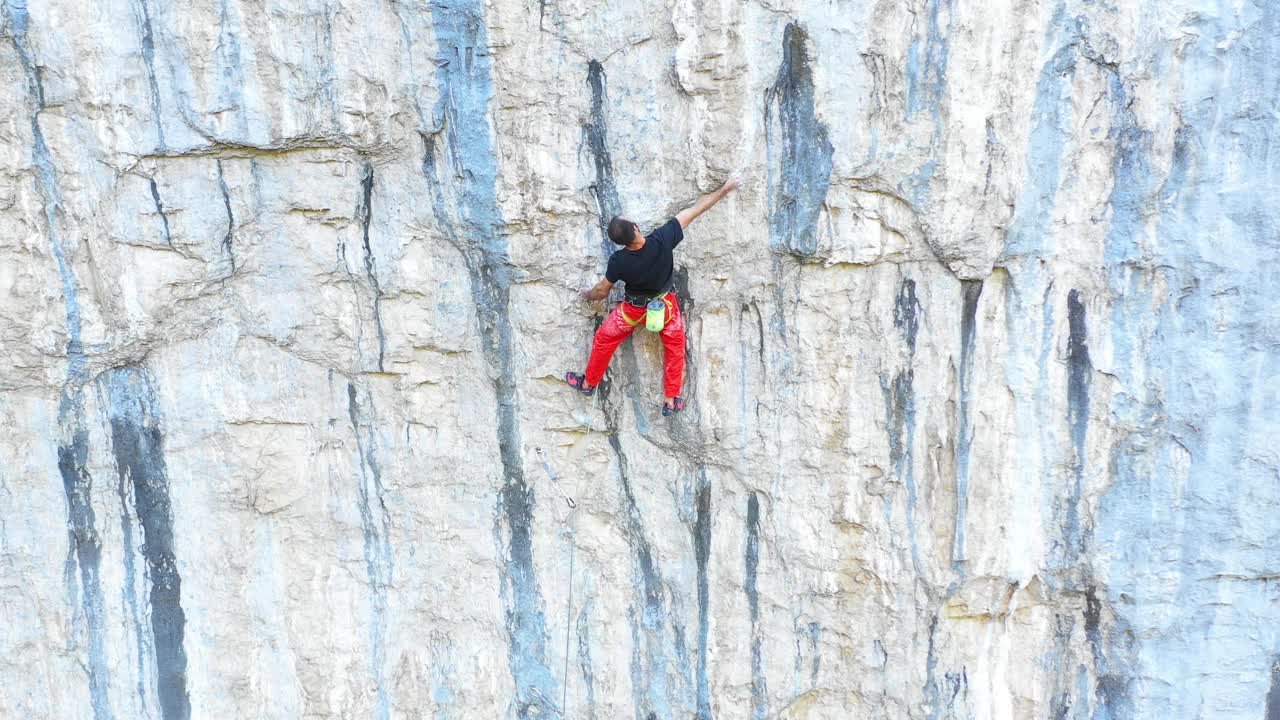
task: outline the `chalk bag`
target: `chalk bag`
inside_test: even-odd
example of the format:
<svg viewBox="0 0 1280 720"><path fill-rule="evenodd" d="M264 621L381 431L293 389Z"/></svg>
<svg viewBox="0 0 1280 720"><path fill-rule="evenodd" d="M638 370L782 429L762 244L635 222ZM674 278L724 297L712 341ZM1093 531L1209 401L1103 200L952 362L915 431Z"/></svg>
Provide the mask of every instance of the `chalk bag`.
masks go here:
<svg viewBox="0 0 1280 720"><path fill-rule="evenodd" d="M646 327L648 331L659 332L664 328L665 322L666 304L664 300L660 298L648 302L646 308Z"/></svg>

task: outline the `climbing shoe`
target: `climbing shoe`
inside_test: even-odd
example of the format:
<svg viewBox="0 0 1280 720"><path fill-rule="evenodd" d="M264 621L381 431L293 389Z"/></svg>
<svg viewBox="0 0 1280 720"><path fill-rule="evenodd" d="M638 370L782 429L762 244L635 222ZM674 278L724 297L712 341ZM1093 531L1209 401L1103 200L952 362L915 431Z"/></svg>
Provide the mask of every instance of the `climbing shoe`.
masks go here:
<svg viewBox="0 0 1280 720"><path fill-rule="evenodd" d="M595 387L589 387L586 385L585 376L570 371L565 374L565 381L573 388L587 396L592 396L595 391Z"/></svg>
<svg viewBox="0 0 1280 720"><path fill-rule="evenodd" d="M676 414L682 411L685 407L685 400L681 397L677 397L673 399L673 405L668 405L664 401L662 413L665 418Z"/></svg>

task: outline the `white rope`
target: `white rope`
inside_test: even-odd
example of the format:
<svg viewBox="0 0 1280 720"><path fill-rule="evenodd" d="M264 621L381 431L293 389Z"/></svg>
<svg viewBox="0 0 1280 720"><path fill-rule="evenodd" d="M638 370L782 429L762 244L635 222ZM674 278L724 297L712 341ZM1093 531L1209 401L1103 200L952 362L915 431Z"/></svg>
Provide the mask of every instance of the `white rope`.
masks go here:
<svg viewBox="0 0 1280 720"><path fill-rule="evenodd" d="M565 492L560 485L558 477L551 468L540 446L535 449L545 471L552 482L553 485L562 496L571 510L576 510L577 506L575 501Z"/></svg>
<svg viewBox="0 0 1280 720"><path fill-rule="evenodd" d="M570 552L568 576L568 596L566 616L565 644L563 673L564 683L561 706L563 718L569 718L567 699L570 681L570 677L568 669L573 611L573 585L576 548L576 534L570 521L577 512L576 502L561 487L558 477L552 469L541 447L536 447L536 452L547 475L570 509L563 521L565 535L568 539Z"/></svg>

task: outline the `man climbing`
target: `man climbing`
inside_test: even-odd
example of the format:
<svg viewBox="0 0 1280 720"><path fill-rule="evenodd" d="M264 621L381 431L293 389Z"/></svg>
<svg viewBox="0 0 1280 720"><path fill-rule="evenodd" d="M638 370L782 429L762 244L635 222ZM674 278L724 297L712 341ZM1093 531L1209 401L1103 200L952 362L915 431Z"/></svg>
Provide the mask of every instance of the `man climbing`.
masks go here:
<svg viewBox="0 0 1280 720"><path fill-rule="evenodd" d="M684 228L740 185L742 181L734 175L717 190L705 196L647 236L641 236L637 224L620 216L611 219L607 230L611 242L624 247L611 254L604 279L582 294L589 302L606 299L614 283L625 282L625 299L608 316L595 335L589 360L584 375L569 371L566 376L567 383L587 396L592 395L600 382L617 347L642 321L651 329L659 329L664 349L664 395L663 416L670 416L684 409L685 402L680 395L685 367L685 325L673 287L674 266L673 251L683 238Z"/></svg>

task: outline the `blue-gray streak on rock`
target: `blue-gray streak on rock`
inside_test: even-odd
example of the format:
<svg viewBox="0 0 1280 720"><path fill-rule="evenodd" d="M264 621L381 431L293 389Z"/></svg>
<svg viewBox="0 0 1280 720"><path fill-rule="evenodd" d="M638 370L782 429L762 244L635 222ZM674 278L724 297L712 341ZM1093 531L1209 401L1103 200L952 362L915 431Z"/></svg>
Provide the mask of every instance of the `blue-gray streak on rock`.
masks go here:
<svg viewBox="0 0 1280 720"><path fill-rule="evenodd" d="M810 621L807 626L806 631L809 647L810 656L809 679L809 688L817 688L818 680L822 664L821 645L822 625L816 621Z"/></svg>
<svg viewBox="0 0 1280 720"><path fill-rule="evenodd" d="M807 35L796 23L786 25L782 42L783 58L775 83L767 90L765 100L765 124L769 163L768 171L770 207L769 223L772 247L778 251L811 257L817 250L817 225L830 182L833 151L825 124L818 120L815 108L813 77L806 47ZM773 127L776 112L778 128Z"/></svg>
<svg viewBox="0 0 1280 720"><path fill-rule="evenodd" d="M1277 658L1273 663L1270 673L1270 684L1267 695L1265 708L1266 710L1264 720L1280 720L1280 658Z"/></svg>
<svg viewBox="0 0 1280 720"><path fill-rule="evenodd" d="M149 186L155 209L161 221L165 242L169 247L173 247L172 237L169 223L159 191L157 183L154 177L149 178Z"/></svg>
<svg viewBox="0 0 1280 720"><path fill-rule="evenodd" d="M226 182L222 160L218 158L215 162L218 183L227 219L227 227L222 240L221 246L230 266L230 272L234 273L236 269L236 263L233 248L235 225L235 218L232 210L229 187Z"/></svg>
<svg viewBox="0 0 1280 720"><path fill-rule="evenodd" d="M1103 600L1099 598L1096 585L1090 584L1084 590L1085 605L1083 614L1085 639L1092 656L1093 688L1090 694L1081 693L1080 698L1091 697L1095 703L1092 716L1100 720L1124 720L1134 716L1130 685L1138 681L1127 661L1132 652L1131 643L1134 635L1121 618L1103 625Z"/></svg>
<svg viewBox="0 0 1280 720"><path fill-rule="evenodd" d="M594 603L589 595L579 610L576 622L577 654L579 669L582 676L586 706L582 711L584 717L588 720L593 720L597 717L596 710L595 677L592 656L592 641L590 629L590 624Z"/></svg>
<svg viewBox="0 0 1280 720"><path fill-rule="evenodd" d="M667 672L669 657L666 644L667 610L664 600L665 590L630 481L628 463L617 432L612 430L608 439L618 464L619 479L625 515L624 525L628 542L633 552L633 583L635 591L634 607L639 616L633 623L632 681L636 714L640 716L651 711L660 711L665 717L672 714L670 702Z"/></svg>
<svg viewBox="0 0 1280 720"><path fill-rule="evenodd" d="M1045 33L1044 43L1051 51L1040 71L1035 94L1024 176L1003 255L1006 259L1024 254L1033 254L1042 249L1049 234L1052 210L1055 203L1061 176L1061 166L1064 150L1071 137L1071 110L1070 95L1079 55L1081 20L1068 15L1064 4L1060 2Z"/></svg>
<svg viewBox="0 0 1280 720"><path fill-rule="evenodd" d="M384 362L386 347L386 341L381 312L383 293L379 282L375 258L370 243L370 229L373 211L374 171L372 164L366 161L362 177L360 198L357 205L357 217L360 224L363 250L363 262L373 299L373 316L378 343L377 368L379 372L385 372Z"/></svg>
<svg viewBox="0 0 1280 720"><path fill-rule="evenodd" d="M694 699L696 691L696 680L694 668L688 649L687 634L684 625L680 618L685 614L678 607L673 610L672 630L674 651L676 656L677 671L676 676L677 696L681 702L680 708L690 712L695 707L694 703L686 698Z"/></svg>
<svg viewBox="0 0 1280 720"><path fill-rule="evenodd" d="M152 381L144 370L134 367L111 370L106 380L112 451L120 481L129 480L132 491L134 513L142 530L141 553L146 563L149 586L148 603L154 653L155 685L163 720L187 720L191 714L186 681L187 659L184 643L186 619L181 603L181 579L175 554L174 523L163 437Z"/></svg>
<svg viewBox="0 0 1280 720"><path fill-rule="evenodd" d="M881 377L881 387L886 409L886 427L891 473L905 485L907 496L906 518L913 568L922 582L928 579L923 576L924 567L919 556L916 521L917 491L914 467L914 441L916 429L914 378L914 364L921 307L916 295L914 279L904 278L900 283L895 299L893 322L907 349L905 367L897 370L891 380Z"/></svg>
<svg viewBox="0 0 1280 720"><path fill-rule="evenodd" d="M932 182L939 168L938 158L946 154L943 146L945 124L942 120L942 102L946 89L950 42L952 0L926 0L926 27L923 34L917 32L906 58L907 90L906 120L911 121L920 110L927 106L934 128L930 136L930 146L918 168L902 181L901 190L913 205L921 206L927 203ZM947 9L948 19L946 31L941 28L939 16L944 5Z"/></svg>
<svg viewBox="0 0 1280 720"><path fill-rule="evenodd" d="M744 591L747 597L751 634L751 689L752 717L757 720L764 718L768 715L768 689L763 667L762 649L763 641L760 619L760 607L758 585L760 526L758 493L753 492L749 494L746 516L746 536L744 552Z"/></svg>
<svg viewBox="0 0 1280 720"><path fill-rule="evenodd" d="M602 236L602 252L605 262L617 247L607 237L607 226L612 217L621 213L621 205L618 194L610 152L608 146L607 122L605 109L606 95L606 77L601 62L592 59L588 64L587 82L591 91L591 109L585 129L586 142L593 159L595 179L592 189L596 199Z"/></svg>
<svg viewBox="0 0 1280 720"><path fill-rule="evenodd" d="M431 643L431 699L436 709L435 720L451 720L455 715L455 703L456 695L454 689L456 669L453 661L454 649L453 641L446 636L433 636Z"/></svg>
<svg viewBox="0 0 1280 720"><path fill-rule="evenodd" d="M1044 32L1041 53L1043 59L1035 89L1022 180L1005 248L997 263L1006 266L1009 275L1004 287L1006 334L1010 337L1039 338L1038 349L1029 361L1026 343L1009 347L1005 361L1006 375L1013 393L1014 415L1020 427L1037 428L1032 445L1042 451L1027 458L1028 466L1020 472L1028 479L1049 471L1056 461L1043 450L1055 446L1053 435L1055 398L1049 391L1054 342L1053 276L1044 267L1043 256L1051 236L1053 213L1062 179L1063 158L1072 142L1072 90L1082 43L1083 20L1070 14L1065 3L1058 3ZM1057 490L1047 487L1046 515L1052 517L1057 501ZM1052 575L1042 578L1052 587L1058 582Z"/></svg>
<svg viewBox="0 0 1280 720"><path fill-rule="evenodd" d="M929 710L928 716L929 720L936 720L942 716L942 704L936 675L938 661L936 643L936 638L939 615L936 611L931 617L928 630L926 658L926 676L923 694Z"/></svg>
<svg viewBox="0 0 1280 720"><path fill-rule="evenodd" d="M977 310L983 286L982 280L965 280L961 282L962 296L962 309L960 329L960 361L958 371L959 400L958 405L958 428L956 446L956 512L952 558L953 570L959 578L965 575L967 505L970 475L970 457L972 441L972 422L970 414L971 388L976 338Z"/></svg>
<svg viewBox="0 0 1280 720"><path fill-rule="evenodd" d="M1093 368L1089 357L1087 315L1078 290L1072 288L1067 295L1068 323L1067 365L1067 418L1073 450L1073 482L1066 501L1064 527L1064 556L1062 566L1067 567L1074 565L1084 551L1085 540L1080 521L1080 505L1082 501L1086 459L1086 442L1089 419L1090 387Z"/></svg>
<svg viewBox="0 0 1280 720"><path fill-rule="evenodd" d="M698 619L697 700L697 720L712 720L708 672L708 653L710 622L710 593L708 567L710 561L712 516L710 483L705 468L699 468L695 493L696 516L693 531L693 541L697 571Z"/></svg>
<svg viewBox="0 0 1280 720"><path fill-rule="evenodd" d="M519 718L557 716L562 711L554 706L554 680L546 660L546 623L534 567L532 519L535 497L524 476L521 456L515 371L512 356L512 329L509 314L511 271L496 193L497 155L492 139L489 110L493 89L483 3L478 0L441 0L430 5L438 49L437 80L441 99L436 111L436 127L445 134L451 175L444 179L435 160L435 135L424 135L425 151L423 169L432 185L436 217L467 258L484 356L493 369L499 453L503 468L503 481L498 504L499 521L505 525L507 538L500 580L509 638L509 666L516 686L512 710ZM452 192L460 217L450 218L444 198L446 188Z"/></svg>
<svg viewBox="0 0 1280 720"><path fill-rule="evenodd" d="M949 35L952 0L927 0L924 21L927 25L923 34L918 32L907 52L906 63L907 87L907 119L911 120L920 110L927 108L936 123L941 114L941 101L945 93L947 67L950 45ZM948 9L948 26L946 34L941 29L939 16L943 5Z"/></svg>
<svg viewBox="0 0 1280 720"><path fill-rule="evenodd" d="M166 143L163 124L163 116L160 99L160 93L155 66L155 47L153 25L148 0L137 0L137 6L142 56L148 80L151 108L156 131L156 148L161 151L166 150Z"/></svg>
<svg viewBox="0 0 1280 720"><path fill-rule="evenodd" d="M635 604L629 604L627 615L628 626L631 636L631 651L629 661L630 683L633 707L637 720L644 716L643 708L645 704L645 698L643 690L644 684L642 680L644 675L641 652L643 641L637 616L640 611Z"/></svg>
<svg viewBox="0 0 1280 720"><path fill-rule="evenodd" d="M95 526L95 517L92 505L92 478L88 470L89 434L84 421L84 385L88 378L87 362L81 342L81 316L75 278L64 249L58 221L61 203L56 173L40 121L45 101L40 65L33 54L29 37L30 18L25 0L4 0L4 15L26 82L31 109L30 122L32 137L31 161L35 169L37 187L43 206L47 234L61 284L68 341L66 351L68 363L58 411L58 466L66 499L68 518L68 556L66 564L66 583L69 598L76 597L75 570L79 569L79 590L89 643L87 669L94 720L105 720L112 717L108 694L109 674L105 656L104 608L100 578L101 541Z"/></svg>
<svg viewBox="0 0 1280 720"><path fill-rule="evenodd" d="M135 648L136 670L135 691L137 695L140 715L149 718L153 716L149 695L147 665L152 661L154 654L153 644L144 627L144 608L140 605L137 595L138 574L136 570L133 513L130 500L134 496L129 487L129 478L125 472L118 470L117 495L121 516L122 541L125 571L123 592L123 603L131 616ZM104 404L110 405L109 394Z"/></svg>
<svg viewBox="0 0 1280 720"><path fill-rule="evenodd" d="M1131 110L1139 92L1115 77L1106 102L1111 108L1114 186L1106 251L1110 304L1110 369L1119 388L1109 406L1113 426L1130 429L1116 439L1111 459L1111 486L1099 501L1092 554L1107 560L1108 581L1098 598L1133 629L1130 676L1142 678L1142 694L1103 716L1191 717L1209 707L1218 712L1264 717L1274 652L1280 641L1280 609L1272 598L1280 527L1274 521L1280 490L1266 461L1280 418L1277 404L1259 400L1280 369L1269 319L1280 300L1274 269L1278 232L1277 100L1280 94L1280 8L1273 1L1187 15L1191 33L1186 44L1156 46L1144 61L1149 67L1168 67L1188 95L1169 120L1179 122L1176 132L1141 126ZM1110 632L1102 637L1108 658L1128 655L1125 636ZM1172 163L1151 156L1153 137L1174 137Z"/></svg>
<svg viewBox="0 0 1280 720"><path fill-rule="evenodd" d="M242 33L239 27L232 24L230 0L219 0L218 40L214 52L216 60L215 88L217 105L210 115L223 108L234 111L238 135L235 140L241 142L249 142L249 129L244 88L244 76L240 38Z"/></svg>
<svg viewBox="0 0 1280 720"><path fill-rule="evenodd" d="M363 542L362 546L370 592L370 615L371 635L370 642L371 664L377 692L376 719L385 720L390 716L390 701L385 654L388 600L388 588L392 586L394 568L390 534L390 519L386 504L381 469L377 459L376 424L372 415L372 399L367 400L368 412L361 406L355 384L347 382L348 414L356 444L358 472L355 478Z"/></svg>

